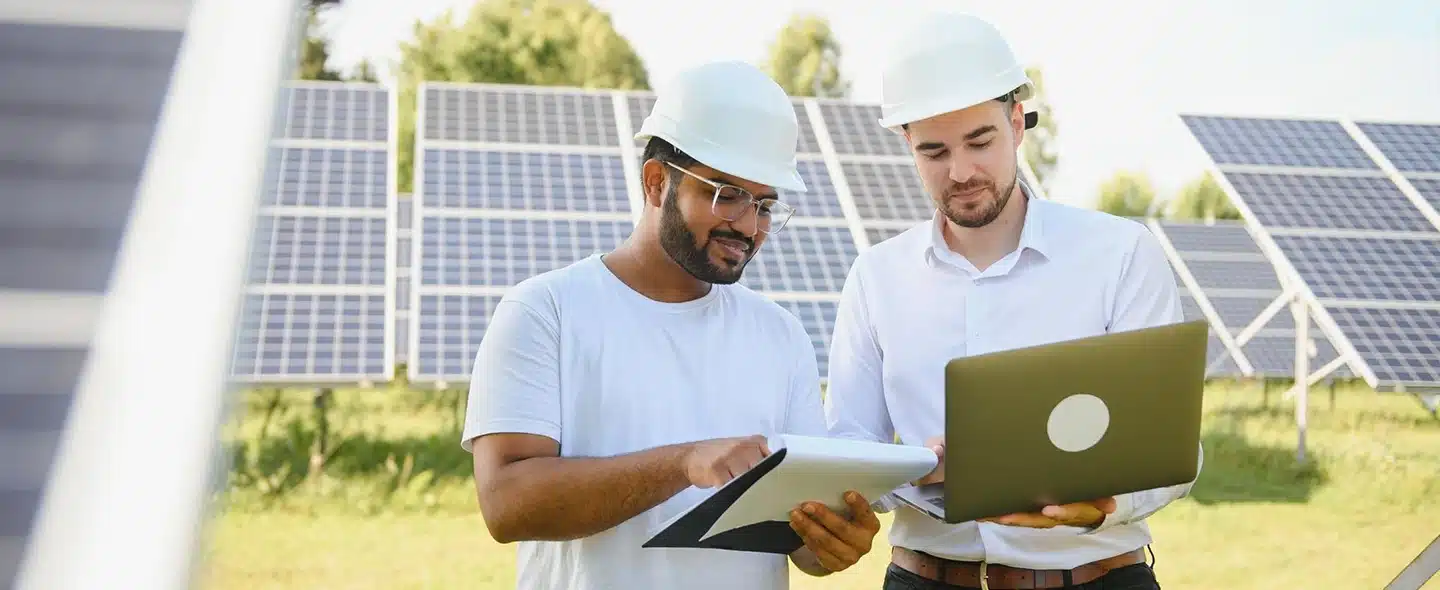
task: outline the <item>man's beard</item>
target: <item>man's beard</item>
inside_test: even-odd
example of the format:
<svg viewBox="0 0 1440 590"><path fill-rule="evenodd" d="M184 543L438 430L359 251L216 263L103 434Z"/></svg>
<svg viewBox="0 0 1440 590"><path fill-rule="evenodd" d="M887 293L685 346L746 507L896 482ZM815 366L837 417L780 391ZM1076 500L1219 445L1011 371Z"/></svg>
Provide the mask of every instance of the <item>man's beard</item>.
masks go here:
<svg viewBox="0 0 1440 590"><path fill-rule="evenodd" d="M994 193L993 198L988 201L980 203L978 210L963 210L953 205L948 195L971 190L977 187L964 185L951 187L941 201L941 212L952 222L959 226L969 228L977 228L985 226L997 219L1007 204L1018 182L1018 170L1010 183Z"/></svg>
<svg viewBox="0 0 1440 590"><path fill-rule="evenodd" d="M686 225L679 207L675 187L673 183L662 207L660 234L660 243L670 258L695 278L711 284L733 284L741 278L745 266L755 253L753 240L738 232L717 231L710 234L710 239L719 238L731 239L744 243L749 247L747 256L733 269L719 267L712 262L708 251L709 239L697 247L697 238Z"/></svg>

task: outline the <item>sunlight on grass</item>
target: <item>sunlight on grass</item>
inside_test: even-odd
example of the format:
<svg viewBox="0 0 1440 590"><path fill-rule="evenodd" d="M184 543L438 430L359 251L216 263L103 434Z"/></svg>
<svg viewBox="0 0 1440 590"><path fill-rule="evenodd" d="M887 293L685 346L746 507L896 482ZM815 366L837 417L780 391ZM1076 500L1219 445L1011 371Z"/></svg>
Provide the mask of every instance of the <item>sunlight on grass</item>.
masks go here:
<svg viewBox="0 0 1440 590"><path fill-rule="evenodd" d="M247 399L248 413L228 430L234 445L234 488L217 500L221 509L210 528L200 576L202 587L212 590L342 588L365 589L514 588L514 548L490 541L474 505L467 457L458 445L458 397L455 393L341 392L331 420L331 451L324 477L305 478L315 433L304 392L287 392L271 417L268 437L257 439L267 396L258 393ZM1206 394L1205 469L1192 495L1151 518L1159 578L1165 589L1264 588L1381 588L1440 531L1440 425L1411 398L1343 388L1332 399L1324 387L1312 392L1308 464L1296 464L1293 409L1273 389L1266 404L1258 389L1216 385ZM795 589L877 589L888 558L883 531L874 552L850 571L819 580L794 571ZM1425 587L1440 590L1440 578Z"/></svg>

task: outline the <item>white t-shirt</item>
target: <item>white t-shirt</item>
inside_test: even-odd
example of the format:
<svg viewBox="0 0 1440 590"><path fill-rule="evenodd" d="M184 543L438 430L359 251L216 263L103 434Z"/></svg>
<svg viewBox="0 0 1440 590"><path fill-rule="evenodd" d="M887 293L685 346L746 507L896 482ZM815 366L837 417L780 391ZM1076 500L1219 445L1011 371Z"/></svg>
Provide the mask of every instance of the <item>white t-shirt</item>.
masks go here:
<svg viewBox="0 0 1440 590"><path fill-rule="evenodd" d="M538 275L510 289L494 311L475 361L462 440L467 452L474 437L495 432L533 433L558 440L561 456L606 457L682 442L725 437L794 433L821 436L826 433L814 347L799 320L774 302L740 285L715 285L705 297L685 303L660 303L639 294L615 277L596 254L565 268ZM787 589L789 565L785 556L717 550L641 548L660 524L714 492L691 487L652 509L612 529L587 538L563 542L520 542L517 553L517 586L528 590L731 589Z"/></svg>

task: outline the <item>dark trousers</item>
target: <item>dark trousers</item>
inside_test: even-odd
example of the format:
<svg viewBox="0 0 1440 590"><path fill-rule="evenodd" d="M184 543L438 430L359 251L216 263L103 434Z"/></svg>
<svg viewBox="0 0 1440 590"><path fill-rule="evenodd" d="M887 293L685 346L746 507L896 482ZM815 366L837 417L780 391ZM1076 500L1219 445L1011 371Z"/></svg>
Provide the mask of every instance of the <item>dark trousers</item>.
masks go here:
<svg viewBox="0 0 1440 590"><path fill-rule="evenodd" d="M1086 584L1067 586L1065 590L1161 590L1150 564L1138 563L1133 565L1119 568L1110 571L1105 575ZM957 586L945 584L930 580L891 564L888 569L884 581L883 590L979 590L972 587Z"/></svg>

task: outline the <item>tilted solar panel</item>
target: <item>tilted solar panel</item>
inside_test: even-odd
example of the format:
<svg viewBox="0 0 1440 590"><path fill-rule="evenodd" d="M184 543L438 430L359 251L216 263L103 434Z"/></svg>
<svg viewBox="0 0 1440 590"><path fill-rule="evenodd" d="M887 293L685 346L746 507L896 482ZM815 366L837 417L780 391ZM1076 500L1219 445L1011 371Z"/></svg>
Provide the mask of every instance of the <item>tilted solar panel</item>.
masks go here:
<svg viewBox="0 0 1440 590"><path fill-rule="evenodd" d="M1440 124L1398 123L1377 123L1357 122L1357 126L1401 173L1423 172L1440 173Z"/></svg>
<svg viewBox="0 0 1440 590"><path fill-rule="evenodd" d="M460 149L426 148L421 153L423 165L418 189L426 207L497 209L516 211L563 211L609 213L627 213L630 209L622 162L619 154L545 153Z"/></svg>
<svg viewBox="0 0 1440 590"><path fill-rule="evenodd" d="M859 252L848 228L796 226L790 225L779 233L768 237L746 267L741 283L758 291L839 293L850 266Z"/></svg>
<svg viewBox="0 0 1440 590"><path fill-rule="evenodd" d="M935 206L917 175L913 164L859 161L841 163L858 215L865 220L921 221L933 218Z"/></svg>
<svg viewBox="0 0 1440 590"><path fill-rule="evenodd" d="M605 94L594 92L577 92L543 87L490 85L483 91L456 85L430 83L424 87L421 111L425 140L452 142L578 146L619 146L612 100Z"/></svg>
<svg viewBox="0 0 1440 590"><path fill-rule="evenodd" d="M1332 121L1183 115L1182 120L1217 165L1234 165L1374 170L1379 168L1338 122Z"/></svg>
<svg viewBox="0 0 1440 590"><path fill-rule="evenodd" d="M1259 119L1188 115L1183 118L1234 192L1229 196L1252 215L1253 228L1274 245L1277 263L1304 283L1304 298L1313 295L1338 333L1336 343L1372 386L1383 388L1440 386L1440 356L1411 354L1434 348L1433 336L1424 328L1440 299L1440 230L1395 180L1381 172L1381 155L1399 170L1425 201L1435 204L1440 182L1424 175L1433 173L1438 125L1349 123L1342 121ZM1319 363L1336 346L1318 337ZM1378 150L1377 160L1359 146L1362 135ZM1293 324L1286 309L1271 322ZM1314 170L1320 167L1349 170ZM1312 326L1312 336L1322 335Z"/></svg>

